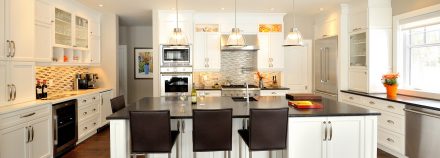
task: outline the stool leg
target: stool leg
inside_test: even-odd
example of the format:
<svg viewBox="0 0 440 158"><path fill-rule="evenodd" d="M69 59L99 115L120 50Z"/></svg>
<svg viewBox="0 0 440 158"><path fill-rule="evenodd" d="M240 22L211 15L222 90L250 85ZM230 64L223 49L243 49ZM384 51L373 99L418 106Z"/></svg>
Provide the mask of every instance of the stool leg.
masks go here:
<svg viewBox="0 0 440 158"><path fill-rule="evenodd" d="M231 151L228 150L227 152L228 156L228 158L231 158Z"/></svg>
<svg viewBox="0 0 440 158"><path fill-rule="evenodd" d="M193 158L196 158L196 152L193 152Z"/></svg>
<svg viewBox="0 0 440 158"><path fill-rule="evenodd" d="M252 158L252 152L253 151L249 150L249 158Z"/></svg>

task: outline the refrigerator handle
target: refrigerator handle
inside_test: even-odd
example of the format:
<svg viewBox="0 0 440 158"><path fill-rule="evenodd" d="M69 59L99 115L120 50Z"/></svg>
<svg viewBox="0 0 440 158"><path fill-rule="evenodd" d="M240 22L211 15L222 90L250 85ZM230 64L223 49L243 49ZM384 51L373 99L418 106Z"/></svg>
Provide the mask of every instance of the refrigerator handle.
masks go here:
<svg viewBox="0 0 440 158"><path fill-rule="evenodd" d="M323 48L320 48L320 68L321 66L320 71L320 82L323 83L324 82L323 75L323 70L324 72L323 65Z"/></svg>
<svg viewBox="0 0 440 158"><path fill-rule="evenodd" d="M327 63L326 62L327 66L325 67L327 67L326 72L326 81L324 82L328 82L330 78L329 74L330 68L330 53L329 55L330 51L329 49L331 49L327 47L326 50L326 55L327 61L326 59Z"/></svg>

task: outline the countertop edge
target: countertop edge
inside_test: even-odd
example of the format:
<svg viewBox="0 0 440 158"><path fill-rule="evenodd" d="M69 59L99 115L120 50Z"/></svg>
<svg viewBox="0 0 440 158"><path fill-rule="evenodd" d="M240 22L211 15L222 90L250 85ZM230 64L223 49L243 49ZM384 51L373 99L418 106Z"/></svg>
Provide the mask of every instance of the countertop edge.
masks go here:
<svg viewBox="0 0 440 158"><path fill-rule="evenodd" d="M409 102L398 100L394 100L382 97L375 96L368 93L357 92L353 91L345 90L341 90L341 92L355 95L359 95L361 96L373 98L382 100L387 101L398 103L404 104L407 105L419 107L424 108L440 111L440 108L433 107L420 104ZM424 99L426 98L424 98L409 96L403 95L406 97L411 97L419 99ZM429 100L436 101L438 100L427 99L425 100ZM438 101L439 102L440 104L440 101Z"/></svg>
<svg viewBox="0 0 440 158"><path fill-rule="evenodd" d="M99 93L112 90L111 88L99 88L97 89L90 89L88 90L89 92L86 91L81 94L76 95L58 99L54 100L34 100L22 103L15 104L9 105L4 106L0 107L0 115L18 111L36 106L37 106L45 104L49 104L51 105L74 99L82 97L88 95L96 93Z"/></svg>

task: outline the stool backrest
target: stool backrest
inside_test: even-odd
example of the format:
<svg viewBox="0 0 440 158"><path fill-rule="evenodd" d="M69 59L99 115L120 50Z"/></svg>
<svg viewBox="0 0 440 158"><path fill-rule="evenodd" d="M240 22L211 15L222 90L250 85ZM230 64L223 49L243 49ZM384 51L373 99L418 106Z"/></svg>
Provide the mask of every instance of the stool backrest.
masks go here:
<svg viewBox="0 0 440 158"><path fill-rule="evenodd" d="M130 111L130 128L131 144L132 152L137 153L170 153L173 145L171 136L170 117L170 111Z"/></svg>
<svg viewBox="0 0 440 158"><path fill-rule="evenodd" d="M252 150L277 150L286 149L287 140L288 120L288 108L282 108L280 109L250 109L250 114L249 137L249 148Z"/></svg>
<svg viewBox="0 0 440 158"><path fill-rule="evenodd" d="M193 110L193 151L197 152L210 151L228 151L232 150L232 109L220 109L216 110Z"/></svg>
<svg viewBox="0 0 440 158"><path fill-rule="evenodd" d="M114 113L124 108L125 108L126 104L125 106L125 100L123 95L116 97L110 100L111 101L112 113Z"/></svg>

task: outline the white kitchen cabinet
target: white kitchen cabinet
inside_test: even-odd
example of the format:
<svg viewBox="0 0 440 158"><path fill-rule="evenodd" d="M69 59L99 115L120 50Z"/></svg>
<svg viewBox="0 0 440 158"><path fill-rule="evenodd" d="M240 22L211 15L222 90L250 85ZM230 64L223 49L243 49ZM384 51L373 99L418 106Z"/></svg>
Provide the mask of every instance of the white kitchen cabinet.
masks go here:
<svg viewBox="0 0 440 158"><path fill-rule="evenodd" d="M368 82L368 77L367 70L363 69L349 69L349 89L352 90L364 92L367 92Z"/></svg>
<svg viewBox="0 0 440 158"><path fill-rule="evenodd" d="M26 123L22 124L20 124L0 131L0 157L5 158L27 158L29 153L27 152L29 147L27 144L29 138L28 133L28 127Z"/></svg>
<svg viewBox="0 0 440 158"><path fill-rule="evenodd" d="M221 56L220 39L221 41L220 33L204 33L198 32L200 33L195 33L194 38L194 56L194 70L197 71L220 71L221 65Z"/></svg>
<svg viewBox="0 0 440 158"><path fill-rule="evenodd" d="M51 62L52 60L52 40L51 36L52 32L52 17L51 15L53 7L51 3L47 0L36 0L35 3L35 48L34 57L35 61L44 62Z"/></svg>
<svg viewBox="0 0 440 158"><path fill-rule="evenodd" d="M101 123L100 127L101 127L109 123L109 121L105 118L108 116L112 114L111 104L110 100L112 99L114 95L113 96L113 91L109 90L111 91L108 91L100 93L101 102L100 105L100 117Z"/></svg>
<svg viewBox="0 0 440 158"><path fill-rule="evenodd" d="M364 30L368 28L367 25L367 11L365 10L357 12L355 12L350 14L349 19L349 30L350 32L354 32Z"/></svg>
<svg viewBox="0 0 440 158"><path fill-rule="evenodd" d="M288 92L288 90L260 90L260 96L286 96L286 95Z"/></svg>
<svg viewBox="0 0 440 158"><path fill-rule="evenodd" d="M288 158L299 158L303 157L312 158L361 158L365 157L365 152L373 152L371 151L365 151L370 144L365 144L364 139L374 139L372 138L365 138L364 130L365 128L365 117L321 117L317 118L290 118L289 123Z"/></svg>
<svg viewBox="0 0 440 158"><path fill-rule="evenodd" d="M222 93L221 94L221 90L197 90L197 96L201 96L212 97L220 97Z"/></svg>
<svg viewBox="0 0 440 158"><path fill-rule="evenodd" d="M6 59L8 53L9 53L7 49L8 47L7 43L6 45L5 32L5 11L4 13L5 7L5 0L0 0L0 10L3 10L0 13L0 60L2 60Z"/></svg>
<svg viewBox="0 0 440 158"><path fill-rule="evenodd" d="M11 60L24 60L26 61L33 60L34 56L34 38L35 34L34 27L35 7L35 0L5 0L5 23L5 36L7 41L9 41L11 49Z"/></svg>
<svg viewBox="0 0 440 158"><path fill-rule="evenodd" d="M91 35L90 40L89 56L90 57L85 59L85 62L88 62L88 58L90 61L90 63L97 64L99 64L101 60L101 37L99 36Z"/></svg>
<svg viewBox="0 0 440 158"><path fill-rule="evenodd" d="M313 46L311 40L304 40L304 47L285 47L285 59L284 65L285 63L285 68L283 72L284 80L284 86L290 88L289 93L312 93L312 54Z"/></svg>
<svg viewBox="0 0 440 158"><path fill-rule="evenodd" d="M8 72L8 65L6 61L0 61L0 105L4 105L5 104L9 101L10 97L10 86L7 82Z"/></svg>
<svg viewBox="0 0 440 158"><path fill-rule="evenodd" d="M51 129L52 129L50 117L48 116L34 120L29 123L30 128L31 126L32 134L32 140L30 144L29 157L30 158L46 158L51 156L52 154L51 147L52 149L52 134Z"/></svg>
<svg viewBox="0 0 440 158"><path fill-rule="evenodd" d="M0 133L0 157L3 158L47 158L52 156L52 129L51 114L49 111L49 105L39 105L38 107L34 107L27 109L9 113L3 114L0 117L6 121L2 123Z"/></svg>
<svg viewBox="0 0 440 158"><path fill-rule="evenodd" d="M338 23L338 19L330 19L332 20L322 21L318 22L315 26L315 39L318 39L330 37L338 35L339 27Z"/></svg>
<svg viewBox="0 0 440 158"><path fill-rule="evenodd" d="M9 72L9 76L8 83L9 83L14 86L13 94L14 98L11 104L26 102L28 101L35 100L35 89L34 91L35 83L35 63L33 62L13 62L11 61L9 65L10 65Z"/></svg>
<svg viewBox="0 0 440 158"><path fill-rule="evenodd" d="M280 70L284 68L284 49L283 45L284 35L283 33L258 33L258 37L260 50L258 52L258 68L264 70Z"/></svg>

